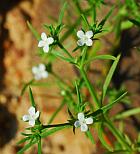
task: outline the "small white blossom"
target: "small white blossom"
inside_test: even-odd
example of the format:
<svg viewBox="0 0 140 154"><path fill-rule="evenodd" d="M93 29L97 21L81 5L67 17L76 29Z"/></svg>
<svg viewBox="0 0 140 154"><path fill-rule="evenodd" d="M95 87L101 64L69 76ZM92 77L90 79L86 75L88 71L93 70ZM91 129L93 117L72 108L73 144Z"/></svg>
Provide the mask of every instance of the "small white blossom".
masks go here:
<svg viewBox="0 0 140 154"><path fill-rule="evenodd" d="M32 67L32 73L34 74L34 78L37 80L39 80L43 78L47 78L48 76L48 71L47 73L46 68L44 64L40 64L37 66Z"/></svg>
<svg viewBox="0 0 140 154"><path fill-rule="evenodd" d="M84 113L78 113L78 119L79 120L75 121L74 126L77 127L75 128L80 127L82 132L86 132L88 130L88 126L86 125L94 123L93 122L93 118L92 117L86 118L85 119Z"/></svg>
<svg viewBox="0 0 140 154"><path fill-rule="evenodd" d="M28 111L29 115L25 115L22 117L23 121L26 121L24 122L29 121L29 125L34 126L35 125L35 121L39 116L39 111L35 112L35 108L32 106L31 106Z"/></svg>
<svg viewBox="0 0 140 154"><path fill-rule="evenodd" d="M78 46L82 46L86 44L86 46L92 46L93 42L91 38L93 37L93 32L92 31L88 31L84 33L82 30L80 30L77 32L77 36L79 39L77 42Z"/></svg>
<svg viewBox="0 0 140 154"><path fill-rule="evenodd" d="M54 41L55 40L51 37L47 37L47 36L43 31L41 34L41 39L38 44L38 47L43 47L43 51L47 53L49 50L49 45L53 43Z"/></svg>

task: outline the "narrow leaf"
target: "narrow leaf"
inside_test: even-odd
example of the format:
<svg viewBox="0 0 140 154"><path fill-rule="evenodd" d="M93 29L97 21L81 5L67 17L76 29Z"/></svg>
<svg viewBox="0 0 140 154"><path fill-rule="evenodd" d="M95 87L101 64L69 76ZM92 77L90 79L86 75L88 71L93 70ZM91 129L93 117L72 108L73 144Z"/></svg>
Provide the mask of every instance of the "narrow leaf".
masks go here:
<svg viewBox="0 0 140 154"><path fill-rule="evenodd" d="M80 16L82 17L84 22L87 26L89 29L90 27L90 25L88 21L86 16L83 14Z"/></svg>
<svg viewBox="0 0 140 154"><path fill-rule="evenodd" d="M112 102L106 105L101 108L103 110L103 114L104 113L110 109L113 107L111 106L113 106L117 103L124 97L126 96L127 92L124 93L118 98Z"/></svg>
<svg viewBox="0 0 140 154"><path fill-rule="evenodd" d="M128 135L124 134L124 136L127 142L131 147L132 143L132 142Z"/></svg>
<svg viewBox="0 0 140 154"><path fill-rule="evenodd" d="M93 145L94 143L95 145L95 141L93 137L91 132L90 131L89 129L86 133L87 137L89 138Z"/></svg>
<svg viewBox="0 0 140 154"><path fill-rule="evenodd" d="M87 115L87 117L91 117L89 116L95 117L103 113L103 110L101 109L100 109L96 110L96 111L92 113Z"/></svg>
<svg viewBox="0 0 140 154"><path fill-rule="evenodd" d="M99 25L97 26L102 28L107 20L110 16L112 13L114 9L114 6L113 6L105 17L105 18L101 20L102 21L98 24Z"/></svg>
<svg viewBox="0 0 140 154"><path fill-rule="evenodd" d="M92 15L93 25L96 24L96 5L93 5L92 11Z"/></svg>
<svg viewBox="0 0 140 154"><path fill-rule="evenodd" d="M17 141L17 145L21 144L25 142L31 138L29 137L28 137L21 139L18 143Z"/></svg>
<svg viewBox="0 0 140 154"><path fill-rule="evenodd" d="M53 55L65 61L72 63L75 63L69 58L65 57L60 53L58 51L55 51L54 53L53 51Z"/></svg>
<svg viewBox="0 0 140 154"><path fill-rule="evenodd" d="M36 106L32 92L31 88L29 86L29 95L31 103L33 107L37 107Z"/></svg>
<svg viewBox="0 0 140 154"><path fill-rule="evenodd" d="M51 117L48 123L48 124L52 123L52 122L59 112L60 111L62 111L60 110L64 107L65 103L65 100L63 100L59 107L58 107Z"/></svg>
<svg viewBox="0 0 140 154"><path fill-rule="evenodd" d="M22 132L20 133L24 136L31 136L33 134L27 134Z"/></svg>
<svg viewBox="0 0 140 154"><path fill-rule="evenodd" d="M81 96L80 93L79 88L77 84L77 82L75 82L75 85L78 98L78 106L80 106L82 102Z"/></svg>
<svg viewBox="0 0 140 154"><path fill-rule="evenodd" d="M115 57L111 55L97 55L99 56L95 56L90 58L86 61L85 60L85 64L87 64L91 62L91 61L98 60L116 60L116 57Z"/></svg>
<svg viewBox="0 0 140 154"><path fill-rule="evenodd" d="M68 113L71 119L74 119L74 117L68 107Z"/></svg>
<svg viewBox="0 0 140 154"><path fill-rule="evenodd" d="M27 24L29 28L35 37L38 41L40 40L40 36L36 30L30 23L30 22L27 21Z"/></svg>
<svg viewBox="0 0 140 154"><path fill-rule="evenodd" d="M59 16L58 25L62 24L63 16L64 18L64 13L67 7L67 2L65 2L62 8Z"/></svg>
<svg viewBox="0 0 140 154"><path fill-rule="evenodd" d="M39 141L35 140L25 145L21 150L16 153L18 154L22 154L27 150L32 147L32 146L38 142Z"/></svg>
<svg viewBox="0 0 140 154"><path fill-rule="evenodd" d="M57 127L47 131L48 132L44 132L39 135L44 138L52 134L54 134L54 133L63 129L71 127L72 126L70 126L66 125L68 126L63 126Z"/></svg>
<svg viewBox="0 0 140 154"><path fill-rule="evenodd" d="M32 84L34 80L33 78L32 80L25 84L24 85L23 87L20 95L23 96L28 86Z"/></svg>
<svg viewBox="0 0 140 154"><path fill-rule="evenodd" d="M80 47L81 46L78 46L72 50L72 52L76 52Z"/></svg>
<svg viewBox="0 0 140 154"><path fill-rule="evenodd" d="M98 136L103 146L109 150L109 151L113 151L113 149L109 143L107 143L106 139L105 141L104 131L102 125L102 123L98 123L97 125L98 129L97 128L98 132Z"/></svg>
<svg viewBox="0 0 140 154"><path fill-rule="evenodd" d="M104 83L102 93L102 97L101 102L103 102L105 96L109 85L114 73L120 58L120 56L119 54L113 63L108 73Z"/></svg>
<svg viewBox="0 0 140 154"><path fill-rule="evenodd" d="M106 117L105 121L105 125L106 123L108 127L110 131L111 131L118 141L122 146L122 148L126 149L131 151L131 148L126 141L124 137L120 131L120 130L116 128L112 122L113 121L110 121L108 117Z"/></svg>
<svg viewBox="0 0 140 154"><path fill-rule="evenodd" d="M115 116L113 119L123 119L133 115L140 114L140 108L136 108L132 109L119 113L116 115Z"/></svg>

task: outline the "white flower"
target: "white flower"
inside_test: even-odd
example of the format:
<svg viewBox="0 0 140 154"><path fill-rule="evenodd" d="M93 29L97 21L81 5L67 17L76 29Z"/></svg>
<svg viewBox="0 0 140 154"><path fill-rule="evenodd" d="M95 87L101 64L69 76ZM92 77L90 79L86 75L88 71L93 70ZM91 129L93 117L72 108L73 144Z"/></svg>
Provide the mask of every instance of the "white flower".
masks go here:
<svg viewBox="0 0 140 154"><path fill-rule="evenodd" d="M77 33L77 37L80 39L77 41L78 46L84 46L82 45L86 44L86 46L92 46L92 45L93 42L91 38L93 37L93 32L92 31L88 31L85 33L81 30L80 29Z"/></svg>
<svg viewBox="0 0 140 154"><path fill-rule="evenodd" d="M86 118L85 119L84 113L78 113L78 119L79 120L75 121L74 126L77 127L75 128L80 127L82 132L86 132L88 130L88 126L86 125L94 123L93 122L93 118L92 117Z"/></svg>
<svg viewBox="0 0 140 154"><path fill-rule="evenodd" d="M43 51L47 53L49 50L49 45L53 43L54 41L55 40L51 37L47 37L47 36L43 31L41 34L41 39L38 44L38 47L43 47Z"/></svg>
<svg viewBox="0 0 140 154"><path fill-rule="evenodd" d="M32 67L32 73L34 74L34 78L37 80L39 80L43 78L47 78L48 76L48 71L47 73L46 68L44 64L40 64L37 66Z"/></svg>
<svg viewBox="0 0 140 154"><path fill-rule="evenodd" d="M22 117L23 121L26 121L24 122L29 121L29 125L34 126L35 125L35 121L39 116L39 111L35 112L35 108L32 106L31 106L28 111L29 115L25 115Z"/></svg>

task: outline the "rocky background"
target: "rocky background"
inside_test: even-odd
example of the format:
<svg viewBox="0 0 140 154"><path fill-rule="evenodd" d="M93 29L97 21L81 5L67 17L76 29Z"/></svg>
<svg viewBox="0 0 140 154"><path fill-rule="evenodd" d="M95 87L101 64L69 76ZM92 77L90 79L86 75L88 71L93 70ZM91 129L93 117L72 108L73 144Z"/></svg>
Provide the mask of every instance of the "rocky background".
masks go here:
<svg viewBox="0 0 140 154"><path fill-rule="evenodd" d="M32 79L31 69L32 65L36 63L36 53L37 43L32 34L28 28L26 22L27 20L31 22L40 33L41 31L41 25L45 22L50 22L49 15L58 16L60 0L8 0L1 2L0 7L0 154L15 154L21 147L17 146L16 142L20 140L22 136L20 134L27 126L21 119L22 115L26 113L30 105L27 93L22 97L20 97L21 89L23 85L23 82L27 82ZM67 131L60 132L44 140L43 145L43 154L53 154L66 153L64 154L76 153L80 154L84 153L89 154L95 150L94 145L92 145L88 139L86 139L85 135L81 133L77 133L77 135L73 135L70 130L65 130ZM37 103L39 103L39 109L42 113L43 117L41 117L43 121L47 123L46 119L48 120L53 112L55 111L60 102L60 98L56 94L55 89L48 88L48 89L42 87L39 91L36 87L35 91L33 88L35 98ZM60 62L58 62L56 68L57 71L65 77L67 78L74 73L72 69L69 65L64 68ZM55 121L60 123L66 121L67 113L63 110ZM29 154L37 154L37 149L35 146L34 148L24 153Z"/></svg>

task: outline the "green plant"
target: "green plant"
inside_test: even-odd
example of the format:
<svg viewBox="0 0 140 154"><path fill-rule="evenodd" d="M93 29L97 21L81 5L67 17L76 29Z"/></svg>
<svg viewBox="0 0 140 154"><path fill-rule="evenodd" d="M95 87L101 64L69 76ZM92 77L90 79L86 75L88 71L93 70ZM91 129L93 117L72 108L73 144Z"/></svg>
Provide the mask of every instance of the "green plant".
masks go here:
<svg viewBox="0 0 140 154"><path fill-rule="evenodd" d="M139 138L136 142L132 142L127 135L122 133L114 124L114 120L122 119L133 114L139 113L140 111L139 109L134 109L115 115L111 118L109 118L109 112L115 104L122 102L121 101L127 94L127 92L122 92L117 95L113 92L113 97L110 98L105 106L105 98L109 90L109 86L115 70L120 58L120 54L116 57L109 55L99 55L96 53L91 54L92 50L93 50L92 45L101 34L105 32L104 25L111 15L114 8L113 6L105 17L100 21L97 22L96 10L103 4L104 6L104 1L100 0L97 2L93 0L87 0L87 8L82 8L79 0L73 0L72 2L76 9L78 15L77 19L75 23L71 25L63 24L63 19L65 11L68 6L68 2L65 2L61 10L58 21L55 25L44 24L44 29L49 32L49 37L43 32L40 36L33 26L28 22L28 26L36 38L38 42L39 52L39 56L47 61L48 63L39 65L41 67L34 67L33 72L36 78L25 84L21 93L23 95L28 86L29 88L29 93L32 109L31 107L29 111L29 115L24 115L23 120L25 121L29 121L29 125L33 126L25 129L31 133L22 133L25 137L17 143L20 144L26 142L26 144L17 154L22 154L26 150L33 146L34 144L38 144L38 154L41 154L41 139L47 137L58 131L65 129L72 129L75 134L77 127L81 127L81 131L85 132L86 135L94 145L95 143L90 127L92 127L97 130L98 136L103 146L110 152L122 152L131 153L139 151ZM47 125L42 124L39 117L40 113L37 110L36 104L30 87L35 86L48 86L49 83L38 82L41 78L45 78L49 75L47 73L53 76L57 82L60 90L60 94L63 98L58 109L54 113L49 121ZM97 88L93 85L89 79L88 74L91 62L96 60L106 60L113 61L112 65L109 70L104 81L103 85L99 86L102 92L103 93L99 94ZM74 82L69 85L63 80L53 71L52 66L55 58L57 58L71 64L78 70L80 74ZM68 106L67 107L68 113L69 116L67 122L59 124L51 124L56 116L60 112L64 105ZM77 32L77 44L74 49L68 52L67 45L63 46L63 41L71 35L76 36L75 29ZM116 138L116 144L112 146L106 141L107 134L104 129L106 126ZM81 91L85 86L91 95L92 101L86 100L85 94ZM65 33L61 33L64 29L66 28ZM76 56L72 55L76 51ZM92 17L90 21L88 17ZM81 26L80 30L79 30L78 26ZM90 126L88 129L88 124ZM74 97L77 96L77 99ZM74 45L76 44L74 41Z"/></svg>

